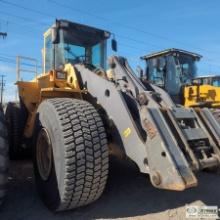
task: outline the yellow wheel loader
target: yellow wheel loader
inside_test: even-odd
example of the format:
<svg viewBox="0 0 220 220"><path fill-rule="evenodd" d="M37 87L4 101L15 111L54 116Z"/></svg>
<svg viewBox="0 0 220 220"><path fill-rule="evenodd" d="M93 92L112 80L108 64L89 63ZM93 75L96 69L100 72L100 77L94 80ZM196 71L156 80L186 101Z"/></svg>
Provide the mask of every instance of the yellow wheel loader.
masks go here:
<svg viewBox="0 0 220 220"><path fill-rule="evenodd" d="M192 99L194 103L194 100L201 104L199 105L211 108L212 112L219 124L220 122L220 76L218 75L210 75L208 76L203 76L194 78L193 83L195 86L196 84L196 90L189 86L188 89L187 94L189 94L188 99L188 104L190 107Z"/></svg>
<svg viewBox="0 0 220 220"><path fill-rule="evenodd" d="M187 102L187 106L207 106L211 108L219 108L220 106L220 76L216 75L208 75L210 76L205 76L195 77L192 82L192 84L196 87L189 86L186 89L186 95L189 94L186 98Z"/></svg>
<svg viewBox="0 0 220 220"><path fill-rule="evenodd" d="M17 114L21 123L20 129L22 134L19 141L24 147L26 140L32 140L32 145L25 145L33 148L33 155L36 185L43 201L51 210L58 211L71 209L92 203L100 197L105 187L108 176L109 155L113 154L122 158L127 158L134 162L142 173L149 174L151 183L157 188L178 191L197 186L196 172L201 170L220 166L220 133L220 129L209 109L194 109L177 106L163 89L148 83L143 84L133 71L124 57L113 56L108 59L108 69L106 54L107 42L111 36L110 32L64 20L57 20L53 26L45 33L44 38L43 60L44 72L31 81L22 81L19 74L17 83L20 99L19 108L21 113ZM112 48L117 49L116 41L112 41ZM8 127L16 130L19 126L14 127L13 123ZM7 117L7 122L15 121ZM25 112L25 117L19 117ZM15 107L10 107L12 112ZM13 152L19 152L18 148Z"/></svg>

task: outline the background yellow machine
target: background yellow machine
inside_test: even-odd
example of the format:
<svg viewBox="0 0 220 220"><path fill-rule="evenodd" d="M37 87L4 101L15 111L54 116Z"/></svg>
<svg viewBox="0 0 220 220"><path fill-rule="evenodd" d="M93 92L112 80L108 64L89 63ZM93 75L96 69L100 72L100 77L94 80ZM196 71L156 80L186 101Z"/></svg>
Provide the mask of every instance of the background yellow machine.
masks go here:
<svg viewBox="0 0 220 220"><path fill-rule="evenodd" d="M113 154L133 161L142 173L149 174L152 185L157 188L171 190L184 190L188 188L197 186L196 172L206 169L220 167L220 127L211 113L208 109L191 109L176 105L163 89L147 82L142 83L130 67L126 59L122 57L114 56L110 57L108 71L106 54L107 42L111 35L109 32L88 26L64 20L57 20L55 24L44 34L43 62L44 70L42 74L30 81L22 81L19 75L17 83L20 101L19 103L9 103L6 112L6 117L8 125L11 157L15 158L23 154L23 150L30 148L33 152L33 156L36 186L44 203L51 209L57 211L71 209L89 204L98 199L104 190L108 178L109 155ZM162 61L159 66L161 71L166 67ZM112 41L112 49L116 49L117 45L115 41ZM187 67L193 69L193 58ZM163 75L157 77L163 84ZM171 64L176 60L171 59ZM180 79L175 76L175 80Z"/></svg>
<svg viewBox="0 0 220 220"><path fill-rule="evenodd" d="M220 76L215 75L211 75L209 76L205 76L197 77L192 80L192 85L186 86L184 89L185 102L185 106L203 106L213 108L219 108L220 106Z"/></svg>
<svg viewBox="0 0 220 220"><path fill-rule="evenodd" d="M143 82L147 80L152 83L166 90L170 94L175 103L181 104L187 107L208 107L215 108L220 107L220 97L219 78L218 76L200 77L198 78L197 68L196 63L201 59L201 55L178 49L169 49L167 50L151 54L141 57L141 59L145 60L147 65L145 74L141 77Z"/></svg>

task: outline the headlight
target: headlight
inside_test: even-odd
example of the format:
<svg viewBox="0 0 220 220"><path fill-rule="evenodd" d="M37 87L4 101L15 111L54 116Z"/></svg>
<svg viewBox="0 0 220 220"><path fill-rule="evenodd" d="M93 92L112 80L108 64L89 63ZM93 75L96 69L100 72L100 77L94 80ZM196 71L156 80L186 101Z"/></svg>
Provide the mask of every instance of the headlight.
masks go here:
<svg viewBox="0 0 220 220"><path fill-rule="evenodd" d="M56 72L56 78L59 79L66 79L66 73L64 72L58 72L60 71Z"/></svg>

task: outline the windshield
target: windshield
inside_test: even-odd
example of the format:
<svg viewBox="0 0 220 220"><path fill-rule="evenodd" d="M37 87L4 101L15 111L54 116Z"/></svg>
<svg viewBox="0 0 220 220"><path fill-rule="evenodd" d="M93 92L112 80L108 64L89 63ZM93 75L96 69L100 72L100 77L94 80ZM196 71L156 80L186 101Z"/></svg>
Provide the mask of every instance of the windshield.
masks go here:
<svg viewBox="0 0 220 220"><path fill-rule="evenodd" d="M57 45L56 58L56 66L58 66L61 64L72 63L70 64L84 63L91 64L97 68L101 68L105 69L106 67L106 44L105 40L97 44L93 45L85 46L80 46L73 43L75 42L66 42L64 37L64 39Z"/></svg>
<svg viewBox="0 0 220 220"><path fill-rule="evenodd" d="M172 95L177 95L181 93L182 86L186 85L191 83L193 78L197 73L196 74L197 69L196 65L196 61L193 57L186 55L182 54L178 54L175 56L171 55L167 57L167 69L166 86L166 90Z"/></svg>
<svg viewBox="0 0 220 220"><path fill-rule="evenodd" d="M162 87L164 87L165 79L165 71L166 61L164 57L160 57L162 58L154 58L147 61L147 79L152 83L155 85Z"/></svg>
<svg viewBox="0 0 220 220"><path fill-rule="evenodd" d="M218 77L214 78L213 77L212 84L213 86L220 87L220 78Z"/></svg>
<svg viewBox="0 0 220 220"><path fill-rule="evenodd" d="M63 43L61 43L57 46L59 46L60 54L62 54L63 55L59 58L62 63L70 63L74 64L85 61L85 49L86 48L75 45ZM63 56L63 61L62 59Z"/></svg>
<svg viewBox="0 0 220 220"><path fill-rule="evenodd" d="M191 83L192 79L196 76L197 72L196 60L193 57L181 54L181 55L176 56L175 59L177 70L181 70L180 79L182 85L185 84Z"/></svg>
<svg viewBox="0 0 220 220"><path fill-rule="evenodd" d="M174 95L178 95L180 93L181 85L181 70L179 66L177 64L176 60L174 56L168 56L167 59L167 64L166 79L166 83L165 88L168 92L169 94Z"/></svg>
<svg viewBox="0 0 220 220"><path fill-rule="evenodd" d="M147 60L147 79L152 83L165 89L169 94L174 95L178 95L181 91L182 86L191 82L193 78L196 74L197 69L196 66L196 61L193 57L182 54L172 54L167 56L151 58Z"/></svg>
<svg viewBox="0 0 220 220"><path fill-rule="evenodd" d="M106 69L106 40L99 39L91 40L93 39L88 40L80 36L73 35L72 36L73 32L69 31L64 32L63 30L59 30L60 42L53 45L51 41L51 34L45 38L45 73L54 68L53 67L53 62L55 56L55 67L58 68L61 64L65 64L69 63L73 64L81 63L92 64L95 68L99 68ZM53 46L55 50L55 55L53 57Z"/></svg>
<svg viewBox="0 0 220 220"><path fill-rule="evenodd" d="M64 63L70 63L75 64L80 62L84 62L88 64L91 64L97 68L101 68L105 69L105 57L106 49L105 40L99 39L95 39L99 37L94 38L93 40L94 36L89 37L87 36L82 36L76 35L74 31L72 29L68 29L68 31L66 30L61 30L61 41L59 45L61 49L61 51L64 51Z"/></svg>
<svg viewBox="0 0 220 220"><path fill-rule="evenodd" d="M220 87L220 77L204 77L200 78L197 78L193 81L196 82L202 85L210 85L218 87Z"/></svg>

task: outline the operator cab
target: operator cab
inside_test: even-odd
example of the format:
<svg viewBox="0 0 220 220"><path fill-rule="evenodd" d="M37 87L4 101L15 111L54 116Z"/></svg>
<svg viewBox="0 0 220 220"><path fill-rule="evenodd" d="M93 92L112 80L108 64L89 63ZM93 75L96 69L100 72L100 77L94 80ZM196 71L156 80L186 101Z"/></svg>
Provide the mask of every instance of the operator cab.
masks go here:
<svg viewBox="0 0 220 220"><path fill-rule="evenodd" d="M82 63L88 64L98 68L106 69L106 49L107 45L106 41L111 35L111 33L106 31L84 25L63 20L56 20L56 22L44 35L44 63L44 73L45 73L53 69L57 69L62 65L69 63L73 64Z"/></svg>
<svg viewBox="0 0 220 220"><path fill-rule="evenodd" d="M140 77L143 83L148 82L160 87L167 91L175 102L181 104L182 102L181 93L182 95L182 89L184 85L191 84L192 80L196 77L197 73L197 68L196 63L203 57L198 54L192 53L187 51L176 49L170 49L163 51L144 56L140 58L146 61L146 69L144 75Z"/></svg>
<svg viewBox="0 0 220 220"><path fill-rule="evenodd" d="M220 75L210 75L208 76L204 76L196 77L193 81L193 82L198 84L201 85L210 85L216 87L220 87Z"/></svg>

